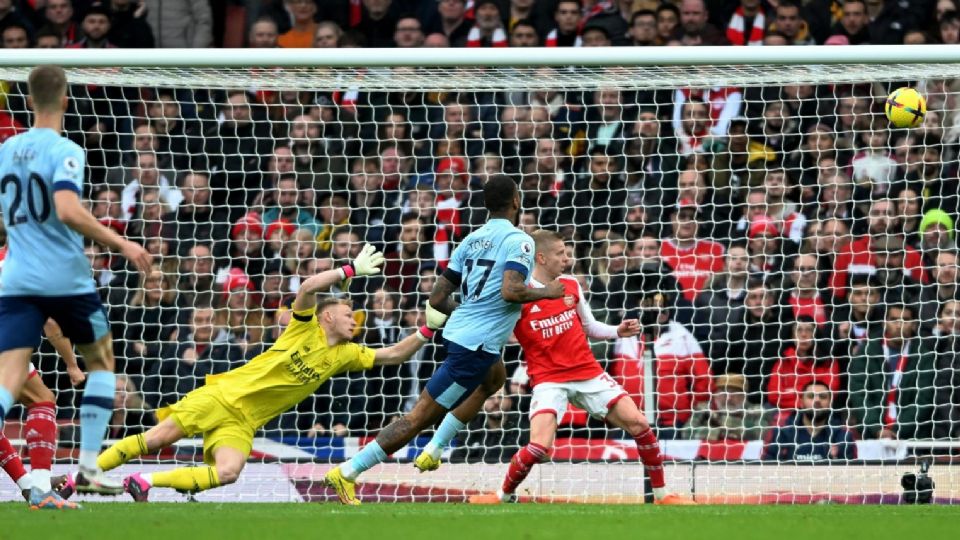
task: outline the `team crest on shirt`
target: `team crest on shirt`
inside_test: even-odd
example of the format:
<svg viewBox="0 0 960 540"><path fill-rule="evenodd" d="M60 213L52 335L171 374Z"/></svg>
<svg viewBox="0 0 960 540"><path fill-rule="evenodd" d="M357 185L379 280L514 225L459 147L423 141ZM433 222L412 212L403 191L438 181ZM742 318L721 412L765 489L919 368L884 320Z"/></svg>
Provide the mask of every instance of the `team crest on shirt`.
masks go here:
<svg viewBox="0 0 960 540"><path fill-rule="evenodd" d="M76 176L80 173L81 169L80 162L74 157L70 156L65 158L63 162L63 167L66 172L74 176Z"/></svg>
<svg viewBox="0 0 960 540"><path fill-rule="evenodd" d="M564 297L564 302L567 307L572 307L575 305L576 301L575 297L572 295L567 295L565 296Z"/></svg>

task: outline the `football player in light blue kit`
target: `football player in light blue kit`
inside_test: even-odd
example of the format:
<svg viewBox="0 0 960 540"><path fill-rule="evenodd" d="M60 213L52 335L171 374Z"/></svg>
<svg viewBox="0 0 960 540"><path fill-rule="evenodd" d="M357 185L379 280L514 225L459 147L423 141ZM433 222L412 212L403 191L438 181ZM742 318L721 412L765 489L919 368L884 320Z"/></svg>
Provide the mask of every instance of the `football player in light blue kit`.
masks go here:
<svg viewBox="0 0 960 540"><path fill-rule="evenodd" d="M83 355L89 373L80 409L81 447L76 489L82 493L121 494L122 485L105 477L95 464L113 409L115 383L112 341L107 320L82 246L84 236L123 254L142 273L150 269L151 257L140 245L126 240L98 222L80 203L86 162L83 148L61 136L63 116L68 106L66 73L56 66L38 66L28 75L29 103L35 114L31 130L7 140L0 148L0 208L8 236L8 251L0 278L0 426L16 400L27 377L30 356L39 344L44 321L52 317ZM48 486L33 486L30 505L39 508L73 508Z"/></svg>
<svg viewBox="0 0 960 540"><path fill-rule="evenodd" d="M506 371L499 354L521 314L521 304L545 298L558 298L564 295L563 285L555 280L542 288L528 288L527 284L534 260L534 243L530 236L515 227L521 206L517 183L507 176L494 176L484 186L484 202L490 216L486 224L466 237L453 253L447 269L437 281L427 305L427 327L438 329L450 315L443 332L447 355L441 367L434 373L413 409L402 418L383 429L376 438L349 461L329 471L325 478L327 485L336 491L341 503L356 505L354 480L363 472L374 466L405 445L424 429L433 425L445 413L468 400L482 402L503 386ZM458 419L448 414L444 424L455 433L471 418ZM461 302L457 306L451 294L459 289Z"/></svg>

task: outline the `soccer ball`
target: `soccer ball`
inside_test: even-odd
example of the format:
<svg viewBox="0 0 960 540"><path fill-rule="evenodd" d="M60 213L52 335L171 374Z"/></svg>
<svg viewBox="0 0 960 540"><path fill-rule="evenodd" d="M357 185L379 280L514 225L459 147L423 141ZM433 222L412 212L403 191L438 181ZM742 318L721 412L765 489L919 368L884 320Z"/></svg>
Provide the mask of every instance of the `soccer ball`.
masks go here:
<svg viewBox="0 0 960 540"><path fill-rule="evenodd" d="M915 89L907 87L902 87L892 92L888 97L885 104L885 113L890 122L897 128L912 128L920 125L923 121L926 111L926 105L924 97L919 94Z"/></svg>

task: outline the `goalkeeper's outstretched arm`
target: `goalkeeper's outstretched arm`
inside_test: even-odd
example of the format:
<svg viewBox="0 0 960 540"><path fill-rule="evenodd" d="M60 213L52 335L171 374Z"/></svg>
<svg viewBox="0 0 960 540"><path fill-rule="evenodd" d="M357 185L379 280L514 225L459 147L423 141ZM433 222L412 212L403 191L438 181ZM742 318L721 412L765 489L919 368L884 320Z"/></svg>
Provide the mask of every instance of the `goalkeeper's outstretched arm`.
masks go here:
<svg viewBox="0 0 960 540"><path fill-rule="evenodd" d="M374 365L378 366L385 365L398 365L403 363L416 353L427 341L426 336L423 336L423 330L421 329L408 336L399 342L391 346L375 350L375 361Z"/></svg>

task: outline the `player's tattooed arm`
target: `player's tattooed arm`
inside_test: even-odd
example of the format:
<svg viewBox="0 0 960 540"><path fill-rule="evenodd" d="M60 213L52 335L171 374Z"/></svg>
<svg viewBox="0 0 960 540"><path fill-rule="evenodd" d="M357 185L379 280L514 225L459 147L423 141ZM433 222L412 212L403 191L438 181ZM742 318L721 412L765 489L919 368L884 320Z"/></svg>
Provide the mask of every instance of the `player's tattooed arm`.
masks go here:
<svg viewBox="0 0 960 540"><path fill-rule="evenodd" d="M457 308L459 304L453 300L453 294L456 289L458 284L453 283L445 272L436 281L430 296L429 301L431 306L442 313L449 315Z"/></svg>
<svg viewBox="0 0 960 540"><path fill-rule="evenodd" d="M501 289L501 296L505 301L513 303L526 303L548 298L561 298L564 294L564 290L563 286L559 281L555 280L540 288L535 288L527 287L524 276L519 272L515 270L504 270Z"/></svg>

